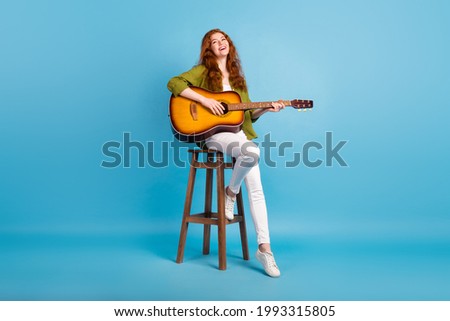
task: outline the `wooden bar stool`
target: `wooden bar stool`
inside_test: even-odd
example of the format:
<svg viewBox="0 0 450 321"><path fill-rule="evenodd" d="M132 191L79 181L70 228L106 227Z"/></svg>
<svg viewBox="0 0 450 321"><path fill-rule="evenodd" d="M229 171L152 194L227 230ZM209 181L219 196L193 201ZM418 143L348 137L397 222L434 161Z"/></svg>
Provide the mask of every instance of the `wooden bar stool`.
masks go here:
<svg viewBox="0 0 450 321"><path fill-rule="evenodd" d="M185 201L176 262L183 263L184 252L188 228L189 223L198 223L204 225L203 246L203 255L209 254L210 248L210 237L211 225L218 225L219 269L226 270L226 225L235 223L239 223L242 248L244 260L249 260L249 255L242 195L241 190L236 196L237 207L238 211L233 220L230 221L225 218L225 196L224 177L225 169L233 169L233 163L225 161L223 153L218 151L212 150L193 149L188 151L191 154L189 175ZM204 212L196 214L191 214L191 208L197 169L206 169L206 182ZM213 173L215 169L216 173L217 195L217 212L212 212ZM206 160L200 161L199 157L200 153L206 156Z"/></svg>

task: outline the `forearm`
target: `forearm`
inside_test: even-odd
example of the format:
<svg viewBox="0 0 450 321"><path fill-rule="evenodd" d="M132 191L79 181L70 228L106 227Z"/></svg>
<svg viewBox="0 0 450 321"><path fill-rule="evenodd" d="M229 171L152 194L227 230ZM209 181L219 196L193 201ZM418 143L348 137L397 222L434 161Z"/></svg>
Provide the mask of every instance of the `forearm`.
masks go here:
<svg viewBox="0 0 450 321"><path fill-rule="evenodd" d="M257 119L267 112L269 110L261 108L259 109L257 109L253 110L252 117L252 119Z"/></svg>
<svg viewBox="0 0 450 321"><path fill-rule="evenodd" d="M191 89L192 88L185 88L180 94L180 96L200 103L200 104L204 104L202 102L204 101L205 97Z"/></svg>

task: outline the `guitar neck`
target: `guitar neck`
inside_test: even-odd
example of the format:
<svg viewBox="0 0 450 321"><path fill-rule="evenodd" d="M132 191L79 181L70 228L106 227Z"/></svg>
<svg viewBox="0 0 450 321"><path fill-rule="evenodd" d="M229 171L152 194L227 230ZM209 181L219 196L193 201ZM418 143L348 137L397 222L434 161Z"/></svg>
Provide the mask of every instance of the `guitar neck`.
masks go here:
<svg viewBox="0 0 450 321"><path fill-rule="evenodd" d="M273 102L271 101L269 102L256 102L238 103L228 104L228 110L234 111L239 110L258 109L271 108ZM291 101L289 100L282 100L281 102L286 106L291 106Z"/></svg>

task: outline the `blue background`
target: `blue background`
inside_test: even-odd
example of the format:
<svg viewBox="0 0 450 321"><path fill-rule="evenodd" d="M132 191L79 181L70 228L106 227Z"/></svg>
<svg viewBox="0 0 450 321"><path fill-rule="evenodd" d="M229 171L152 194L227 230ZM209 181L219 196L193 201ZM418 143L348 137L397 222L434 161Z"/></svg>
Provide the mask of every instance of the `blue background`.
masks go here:
<svg viewBox="0 0 450 321"><path fill-rule="evenodd" d="M450 6L448 1L216 1L195 0L191 1L1 1L0 5L0 141L0 300L450 300L450 280L449 115L450 62ZM264 117L254 125L261 138L269 132L274 142L293 141L293 146L284 157L273 155L277 168L261 165L270 218L272 246L283 275L279 280L266 277L254 257L248 263L241 259L236 226L228 227L228 271L217 271L217 252L214 234L211 256L201 256L201 227L191 226L183 265L174 264L188 169L170 165L162 168L138 167L137 150L133 149L131 167L103 168L100 163L112 160L101 153L104 142L122 141L124 133L130 133L131 139L142 143L172 141L167 115L169 93L166 88L167 79L192 67L197 62L201 38L207 30L218 27L230 34L239 51L253 100L314 99L314 111L300 114L291 109ZM325 144L325 132L333 132L333 143L348 141L339 153L350 166L330 166L285 168L284 164L310 140ZM257 248L249 214L248 227L251 253ZM310 154L312 159L324 158L323 150ZM161 148L154 148L155 160L162 156ZM194 207L201 208L199 196Z"/></svg>

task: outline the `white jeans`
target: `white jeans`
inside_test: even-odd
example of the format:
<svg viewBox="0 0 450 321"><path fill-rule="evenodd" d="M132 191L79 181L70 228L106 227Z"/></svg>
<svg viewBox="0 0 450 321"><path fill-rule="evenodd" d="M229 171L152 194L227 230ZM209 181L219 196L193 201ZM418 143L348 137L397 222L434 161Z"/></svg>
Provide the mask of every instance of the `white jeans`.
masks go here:
<svg viewBox="0 0 450 321"><path fill-rule="evenodd" d="M236 194L239 192L241 184L245 180L247 190L251 213L257 236L258 245L264 243L270 243L266 203L262 186L259 167L258 163L260 151L257 145L247 139L243 131L236 133L232 133L226 132L218 133L206 139L206 146L211 149L220 151L232 157L236 160L230 181L228 186L231 191Z"/></svg>

